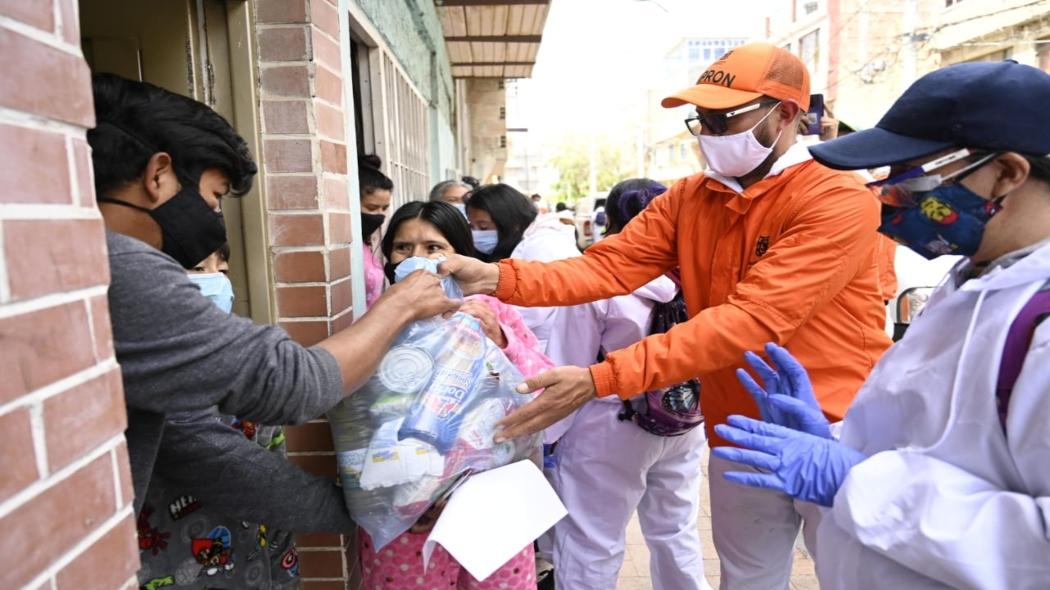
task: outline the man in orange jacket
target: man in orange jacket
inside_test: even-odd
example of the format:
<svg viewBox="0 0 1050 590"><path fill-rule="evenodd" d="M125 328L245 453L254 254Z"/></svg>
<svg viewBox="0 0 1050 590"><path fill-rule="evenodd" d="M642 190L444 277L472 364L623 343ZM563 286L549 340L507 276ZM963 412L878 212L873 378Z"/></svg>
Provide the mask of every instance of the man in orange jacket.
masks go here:
<svg viewBox="0 0 1050 590"><path fill-rule="evenodd" d="M560 367L528 381L529 390L546 388L545 393L504 421L502 439L539 431L595 396L619 395L623 399L699 376L703 386L701 401L711 446L726 444L712 432L730 414L759 415L755 404L733 375L744 351L760 351L767 341L785 344L809 370L819 402L831 420L840 420L860 385L890 342L883 329L885 314L877 276L878 204L856 174L830 170L813 161L803 145L797 143L797 124L809 105L809 75L799 58L770 44L754 43L736 48L709 67L695 85L662 101L665 107L694 104L697 113L685 121L698 140L710 170L681 180L617 234L588 249L584 256L545 264L510 259L492 265L456 256L445 262L442 271L453 274L467 293L491 293L507 303L528 306L572 305L627 294L673 268L679 269L690 320L607 356L606 360L588 368ZM787 589L795 538L804 512L817 514L812 505L795 504L790 497L733 487L721 477L729 464L712 457L710 468L713 537L721 562L723 588Z"/></svg>

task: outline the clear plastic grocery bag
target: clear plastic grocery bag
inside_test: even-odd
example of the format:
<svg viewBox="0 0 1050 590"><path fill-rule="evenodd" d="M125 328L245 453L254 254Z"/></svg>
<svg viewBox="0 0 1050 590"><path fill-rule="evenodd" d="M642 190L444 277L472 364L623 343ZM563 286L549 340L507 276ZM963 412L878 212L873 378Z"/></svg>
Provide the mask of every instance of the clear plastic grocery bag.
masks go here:
<svg viewBox="0 0 1050 590"><path fill-rule="evenodd" d="M413 323L399 335L368 382L329 412L344 494L353 520L367 531L378 549L409 529L431 504L462 477L531 457L539 450L539 436L525 437L497 444L493 442L497 421L532 399L514 391L524 379L496 345L485 336L477 319L459 312L446 320L439 317ZM397 266L398 279L421 267L436 272L437 261L413 257ZM449 277L445 281L446 294L456 299L463 295L454 281Z"/></svg>

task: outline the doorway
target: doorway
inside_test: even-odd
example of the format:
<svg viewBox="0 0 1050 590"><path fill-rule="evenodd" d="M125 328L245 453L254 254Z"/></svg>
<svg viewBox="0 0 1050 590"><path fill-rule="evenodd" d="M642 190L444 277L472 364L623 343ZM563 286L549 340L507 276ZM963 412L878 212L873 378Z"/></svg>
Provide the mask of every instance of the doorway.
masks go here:
<svg viewBox="0 0 1050 590"><path fill-rule="evenodd" d="M253 154L259 154L254 72L251 54L252 36L247 1L241 0L80 0L82 46L86 61L94 73L113 73L130 79L148 82L207 104L230 122L245 140ZM229 274L236 294L233 312L261 323L273 323L265 210L261 188L263 181L261 172L256 178L252 190L241 198L224 200L223 207L231 253Z"/></svg>

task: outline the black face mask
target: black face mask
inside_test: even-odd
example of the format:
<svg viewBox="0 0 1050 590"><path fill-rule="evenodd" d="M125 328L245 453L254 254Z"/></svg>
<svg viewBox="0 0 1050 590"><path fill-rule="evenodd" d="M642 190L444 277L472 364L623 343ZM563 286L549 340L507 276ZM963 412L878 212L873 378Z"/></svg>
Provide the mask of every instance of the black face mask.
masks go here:
<svg viewBox="0 0 1050 590"><path fill-rule="evenodd" d="M162 231L162 251L172 257L186 269L191 269L214 252L228 240L223 215L210 209L198 190L187 186L182 189L168 201L153 209L149 209L107 197L98 197L98 201L124 206L146 212L153 218Z"/></svg>
<svg viewBox="0 0 1050 590"><path fill-rule="evenodd" d="M385 220L385 215L379 214L373 214L361 213L361 223L363 236L367 239L371 236L381 227Z"/></svg>

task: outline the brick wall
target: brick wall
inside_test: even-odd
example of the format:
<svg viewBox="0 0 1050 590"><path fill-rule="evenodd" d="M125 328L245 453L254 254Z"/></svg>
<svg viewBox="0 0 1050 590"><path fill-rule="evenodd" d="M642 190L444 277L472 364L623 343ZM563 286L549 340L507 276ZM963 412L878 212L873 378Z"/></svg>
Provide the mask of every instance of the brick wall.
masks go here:
<svg viewBox="0 0 1050 590"><path fill-rule="evenodd" d="M76 0L0 0L0 127L0 333L0 430L5 438L0 450L0 531L0 574L5 588L136 588L134 574L139 565L132 508L132 490L123 433L126 423L119 369L114 358L105 293L109 278L102 221L95 206L89 150L84 130L94 125L89 72L80 52Z"/></svg>
<svg viewBox="0 0 1050 590"><path fill-rule="evenodd" d="M256 0L256 31L259 44L263 149L259 157L265 176L270 239L279 325L301 344L312 345L351 323L350 211L347 190L347 147L345 138L338 15L335 0ZM308 590L324 590L347 587L354 561L345 551L350 539L333 534L311 534L298 536L303 587ZM330 432L323 418L287 431L290 459L313 473L337 476Z"/></svg>

